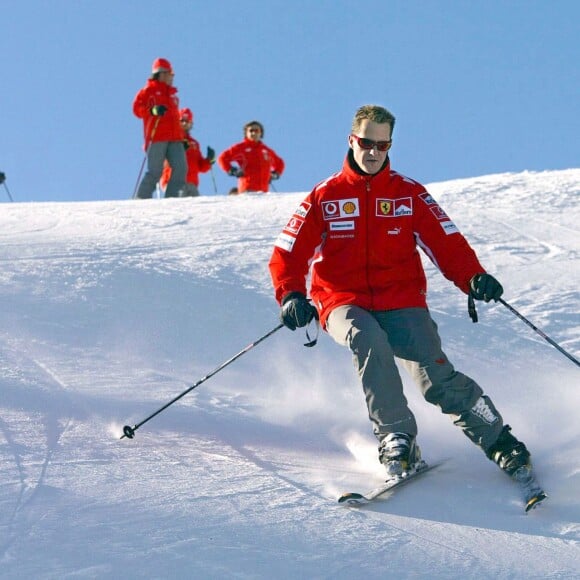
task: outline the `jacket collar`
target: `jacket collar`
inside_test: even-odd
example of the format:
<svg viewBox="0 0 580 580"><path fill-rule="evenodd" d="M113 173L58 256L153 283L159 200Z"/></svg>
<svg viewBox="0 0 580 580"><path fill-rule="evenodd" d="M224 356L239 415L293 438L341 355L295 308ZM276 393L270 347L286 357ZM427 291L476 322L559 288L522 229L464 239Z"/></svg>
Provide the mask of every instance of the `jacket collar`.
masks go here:
<svg viewBox="0 0 580 580"><path fill-rule="evenodd" d="M256 147L262 144L262 142L261 140L255 141L254 140L247 137L244 137L244 141L243 141L247 146L248 144Z"/></svg>
<svg viewBox="0 0 580 580"><path fill-rule="evenodd" d="M172 94L177 92L177 88L161 81L153 79L148 79L147 83L149 87L153 87L158 90L166 91L167 93Z"/></svg>
<svg viewBox="0 0 580 580"><path fill-rule="evenodd" d="M342 172L349 183L371 182L385 182L389 180L390 172L390 160L388 154L382 168L375 175L368 174L361 170L354 159L352 149L349 149L344 161Z"/></svg>

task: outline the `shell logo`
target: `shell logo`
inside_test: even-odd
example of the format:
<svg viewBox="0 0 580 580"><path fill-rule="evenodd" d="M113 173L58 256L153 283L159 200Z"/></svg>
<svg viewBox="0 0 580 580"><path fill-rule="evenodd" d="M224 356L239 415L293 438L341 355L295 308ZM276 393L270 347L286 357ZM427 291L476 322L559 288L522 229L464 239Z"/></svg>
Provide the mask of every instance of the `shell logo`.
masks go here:
<svg viewBox="0 0 580 580"><path fill-rule="evenodd" d="M356 209L356 206L354 202L348 201L342 207L343 212L346 214L351 214L355 213Z"/></svg>

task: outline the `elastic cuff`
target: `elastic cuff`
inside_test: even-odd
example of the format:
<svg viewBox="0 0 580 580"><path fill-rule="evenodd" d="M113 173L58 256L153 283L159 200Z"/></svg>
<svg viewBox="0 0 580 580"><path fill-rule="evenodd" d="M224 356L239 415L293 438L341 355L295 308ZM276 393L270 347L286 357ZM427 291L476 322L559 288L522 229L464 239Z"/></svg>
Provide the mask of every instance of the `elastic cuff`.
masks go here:
<svg viewBox="0 0 580 580"><path fill-rule="evenodd" d="M288 301L295 298L301 298L306 299L306 296L301 292L296 291L292 291L287 294L283 297L281 301L281 305L283 305Z"/></svg>

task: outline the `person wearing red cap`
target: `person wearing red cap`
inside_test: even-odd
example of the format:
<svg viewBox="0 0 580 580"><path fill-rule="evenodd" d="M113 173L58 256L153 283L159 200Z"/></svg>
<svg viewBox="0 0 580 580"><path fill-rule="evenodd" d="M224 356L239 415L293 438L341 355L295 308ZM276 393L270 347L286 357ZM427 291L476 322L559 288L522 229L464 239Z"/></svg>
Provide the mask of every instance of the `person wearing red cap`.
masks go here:
<svg viewBox="0 0 580 580"><path fill-rule="evenodd" d="M264 129L261 123L257 121L249 121L244 127L244 140L232 146L220 154L217 161L220 167L229 175L238 178L238 192L268 192L270 182L279 178L284 170L284 161L270 148L265 145L262 141Z"/></svg>
<svg viewBox="0 0 580 580"><path fill-rule="evenodd" d="M215 160L215 152L212 148L208 146L205 158L201 152L199 142L191 136L190 132L193 126L193 112L188 108L184 108L179 111L180 115L180 122L184 133L183 142L185 149L187 165L187 172L184 186L181 195L183 197L192 197L199 196L199 173L204 173L210 170ZM165 191L173 170L166 161L159 184L162 191Z"/></svg>
<svg viewBox="0 0 580 580"><path fill-rule="evenodd" d="M137 94L133 103L133 113L143 120L145 142L144 146L147 158L147 170L135 194L136 198L142 199L151 198L163 171L163 165L166 160L172 171L166 190L165 197L179 197L184 186L187 167L183 142L183 130L180 124L178 90L173 86L174 74L171 64L166 58L156 58L152 66L152 73L145 86Z"/></svg>

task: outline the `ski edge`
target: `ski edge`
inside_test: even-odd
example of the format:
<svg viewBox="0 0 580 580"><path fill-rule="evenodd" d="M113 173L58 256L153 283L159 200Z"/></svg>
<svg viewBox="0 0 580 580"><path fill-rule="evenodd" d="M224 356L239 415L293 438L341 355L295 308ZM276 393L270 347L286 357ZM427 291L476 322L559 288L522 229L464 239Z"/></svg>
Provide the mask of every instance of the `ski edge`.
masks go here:
<svg viewBox="0 0 580 580"><path fill-rule="evenodd" d="M337 500L339 504L355 507L365 505L385 494L389 491L401 486L431 470L440 466L443 462L428 464L422 461L422 465L405 477L392 480L387 480L384 484L374 488L366 493L352 492L344 492Z"/></svg>

